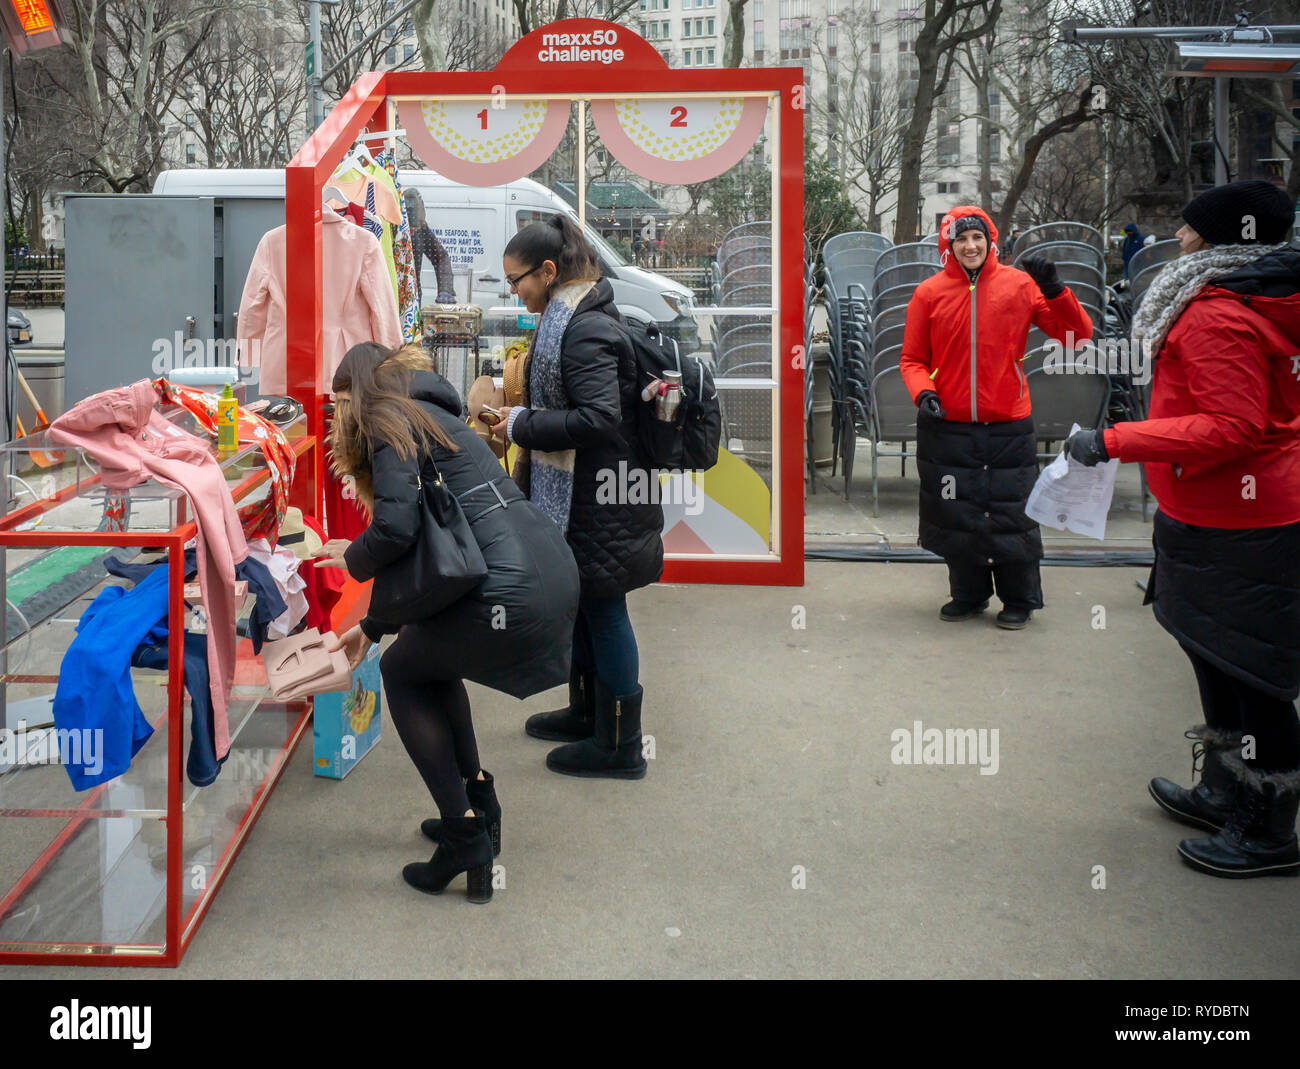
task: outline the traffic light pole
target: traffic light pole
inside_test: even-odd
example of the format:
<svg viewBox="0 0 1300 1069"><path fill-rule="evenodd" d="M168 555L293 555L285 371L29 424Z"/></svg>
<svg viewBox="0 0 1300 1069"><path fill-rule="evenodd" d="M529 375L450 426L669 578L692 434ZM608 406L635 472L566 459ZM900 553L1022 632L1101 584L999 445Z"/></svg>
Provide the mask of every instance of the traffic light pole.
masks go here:
<svg viewBox="0 0 1300 1069"><path fill-rule="evenodd" d="M327 70L322 70L323 64L320 17L320 6L322 2L337 4L338 0L310 0L309 23L312 63L308 76L308 109L309 133L319 127L324 118L323 82L338 72L342 67L368 47L382 32L412 11L422 0L411 0L383 22L343 56Z"/></svg>
<svg viewBox="0 0 1300 1069"><path fill-rule="evenodd" d="M320 0L310 0L309 24L312 49L312 68L308 75L309 113L309 127L311 131L319 127L324 118L323 89L323 80L320 70L322 54L320 15Z"/></svg>

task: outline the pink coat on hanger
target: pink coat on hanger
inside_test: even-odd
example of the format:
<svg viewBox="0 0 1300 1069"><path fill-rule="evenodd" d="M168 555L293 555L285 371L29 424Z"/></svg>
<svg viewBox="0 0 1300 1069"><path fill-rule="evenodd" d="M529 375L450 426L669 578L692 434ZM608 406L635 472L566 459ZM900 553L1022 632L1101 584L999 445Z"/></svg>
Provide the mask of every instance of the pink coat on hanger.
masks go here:
<svg viewBox="0 0 1300 1069"><path fill-rule="evenodd" d="M322 394L330 394L333 375L347 350L359 342L374 341L393 349L403 344L396 299L382 250L374 235L327 209L322 214L323 307L321 376L316 387ZM285 394L288 327L286 253L286 226L280 226L266 233L257 247L244 287L237 323L241 365L260 366L259 391L265 395ZM306 329L300 314L293 316L294 329Z"/></svg>
<svg viewBox="0 0 1300 1069"><path fill-rule="evenodd" d="M181 430L156 410L157 395L148 379L92 395L56 419L46 432L47 439L58 444L82 448L101 468L102 483L109 489L128 489L150 478L187 494L197 529L196 553L202 601L207 621L207 652L217 758L224 758L229 749L228 709L236 658L235 566L248 556L248 547L227 482L207 442Z"/></svg>

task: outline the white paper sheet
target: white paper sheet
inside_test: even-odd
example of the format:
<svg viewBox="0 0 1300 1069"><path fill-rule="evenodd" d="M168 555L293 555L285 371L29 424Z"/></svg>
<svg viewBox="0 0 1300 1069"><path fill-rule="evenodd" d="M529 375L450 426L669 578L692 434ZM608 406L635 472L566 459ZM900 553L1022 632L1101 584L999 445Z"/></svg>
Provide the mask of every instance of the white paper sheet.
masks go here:
<svg viewBox="0 0 1300 1069"><path fill-rule="evenodd" d="M1113 460L1089 467L1069 458L1063 450L1041 473L1028 498L1025 509L1027 515L1040 524L1060 530L1069 530L1082 535L1100 540L1104 539L1107 516L1112 499L1119 461ZM1076 423L1070 433L1076 433L1080 428Z"/></svg>

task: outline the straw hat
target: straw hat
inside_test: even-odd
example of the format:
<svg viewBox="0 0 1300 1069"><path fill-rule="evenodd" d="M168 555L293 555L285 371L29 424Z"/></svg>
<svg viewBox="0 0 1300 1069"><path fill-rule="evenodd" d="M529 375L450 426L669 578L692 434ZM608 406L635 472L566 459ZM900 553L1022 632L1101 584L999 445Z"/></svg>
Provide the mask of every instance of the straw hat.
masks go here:
<svg viewBox="0 0 1300 1069"><path fill-rule="evenodd" d="M322 540L316 532L304 524L302 511L296 507L289 507L280 528L276 544L288 547L301 561L319 556L322 551Z"/></svg>
<svg viewBox="0 0 1300 1069"><path fill-rule="evenodd" d="M508 352L504 360L503 373L503 385L504 403L513 407L523 403L524 380L523 378L527 352L524 348L516 353Z"/></svg>

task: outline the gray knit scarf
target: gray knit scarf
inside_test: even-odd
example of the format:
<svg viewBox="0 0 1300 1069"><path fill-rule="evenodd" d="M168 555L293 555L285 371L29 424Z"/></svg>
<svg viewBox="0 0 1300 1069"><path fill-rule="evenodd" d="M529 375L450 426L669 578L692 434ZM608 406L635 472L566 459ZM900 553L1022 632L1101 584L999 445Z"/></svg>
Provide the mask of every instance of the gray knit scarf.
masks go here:
<svg viewBox="0 0 1300 1069"><path fill-rule="evenodd" d="M1171 328L1190 302L1213 280L1254 262L1264 256L1285 247L1286 242L1273 245L1247 244L1215 246L1176 258L1161 270L1146 292L1132 323L1131 338L1134 354L1141 354L1148 364L1157 356Z"/></svg>
<svg viewBox="0 0 1300 1069"><path fill-rule="evenodd" d="M540 320L529 358L525 404L535 410L565 410L571 407L563 384L562 369L562 343L564 333L578 305L595 284L588 280L559 285L553 292ZM516 466L522 464L527 471L522 483L530 499L563 531L567 532L574 482L575 449L548 451L532 449L522 452Z"/></svg>

